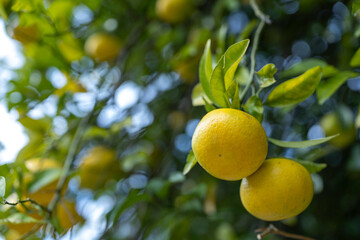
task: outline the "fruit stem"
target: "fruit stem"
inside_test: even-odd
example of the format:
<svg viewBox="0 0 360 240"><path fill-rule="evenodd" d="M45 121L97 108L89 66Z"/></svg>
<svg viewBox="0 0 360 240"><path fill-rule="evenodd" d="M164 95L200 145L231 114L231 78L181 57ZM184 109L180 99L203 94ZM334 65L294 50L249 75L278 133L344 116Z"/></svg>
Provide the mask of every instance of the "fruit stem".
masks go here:
<svg viewBox="0 0 360 240"><path fill-rule="evenodd" d="M256 53L259 41L260 35L265 24L265 23L270 24L271 24L271 20L270 20L269 16L265 15L259 8L255 0L250 0L250 4L256 16L261 20L256 30L254 38L254 42L252 46L250 57L251 64L250 69L250 75L249 77L250 79L247 84L245 88L242 92L240 97L241 103L253 81L255 71Z"/></svg>
<svg viewBox="0 0 360 240"><path fill-rule="evenodd" d="M278 229L272 224L271 224L266 228L260 228L255 230L256 233L260 233L256 235L258 240L262 240L263 238L264 237L269 234L274 234L289 238L293 239L304 240L315 240L315 239L308 237L300 235L289 233L282 231Z"/></svg>

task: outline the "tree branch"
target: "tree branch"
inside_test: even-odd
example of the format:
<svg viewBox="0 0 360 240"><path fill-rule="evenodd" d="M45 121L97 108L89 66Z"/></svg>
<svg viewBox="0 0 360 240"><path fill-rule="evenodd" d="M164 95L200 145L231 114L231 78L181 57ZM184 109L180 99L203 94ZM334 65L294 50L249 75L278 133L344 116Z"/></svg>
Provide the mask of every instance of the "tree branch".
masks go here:
<svg viewBox="0 0 360 240"><path fill-rule="evenodd" d="M240 99L242 101L250 87L250 86L253 82L254 74L255 74L256 52L258 47L259 41L260 36L265 23L270 24L271 24L271 22L269 16L265 15L259 8L255 0L250 0L250 4L256 16L261 20L259 25L256 30L254 38L254 42L252 45L251 53L250 58L251 63L250 70L250 75L249 80L247 84L241 94Z"/></svg>
<svg viewBox="0 0 360 240"><path fill-rule="evenodd" d="M55 195L49 205L49 209L50 213L52 213L60 199L61 192L64 186L70 171L71 166L75 156L77 148L80 142L82 135L83 132L86 127L89 120L93 112L92 110L88 115L81 120L73 138L69 151L66 157L64 165L62 174L58 182Z"/></svg>
<svg viewBox="0 0 360 240"><path fill-rule="evenodd" d="M262 240L266 235L271 234L279 235L285 237L293 239L304 240L315 240L315 239L308 237L300 235L289 233L282 231L276 228L274 225L270 224L269 227L265 228L260 228L255 230L256 233L260 233L256 235L258 240Z"/></svg>
<svg viewBox="0 0 360 240"><path fill-rule="evenodd" d="M15 206L19 204L24 204L22 203L30 202L30 203L39 207L44 211L48 213L50 213L49 209L33 200L28 198L28 199L23 200L19 200L16 202L15 203L9 202L6 200L3 201L2 204L7 205Z"/></svg>

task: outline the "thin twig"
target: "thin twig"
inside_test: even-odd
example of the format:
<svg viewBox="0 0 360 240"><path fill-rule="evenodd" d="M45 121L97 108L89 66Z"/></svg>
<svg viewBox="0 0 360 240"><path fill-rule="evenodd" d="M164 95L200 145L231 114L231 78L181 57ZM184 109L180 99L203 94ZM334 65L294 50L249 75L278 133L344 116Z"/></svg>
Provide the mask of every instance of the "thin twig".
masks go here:
<svg viewBox="0 0 360 240"><path fill-rule="evenodd" d="M274 225L270 224L269 227L265 228L260 228L255 230L256 233L260 233L256 235L258 240L262 240L263 238L264 237L269 234L274 234L289 238L293 239L302 240L315 240L315 239L308 237L300 235L289 233L282 231L276 228Z"/></svg>
<svg viewBox="0 0 360 240"><path fill-rule="evenodd" d="M13 203L6 200L3 201L2 204L7 205L15 206L19 204L24 204L22 203L30 202L30 203L39 207L44 211L48 213L50 213L50 210L44 206L31 199L27 198L29 199L22 200L18 200L18 201Z"/></svg>
<svg viewBox="0 0 360 240"><path fill-rule="evenodd" d="M265 24L266 23L271 25L271 21L268 15L264 14L260 9L255 0L250 0L250 4L253 10L255 15L261 20L257 29L255 33L254 40L254 44L253 42L250 58L251 64L250 69L250 73L249 80L245 88L242 92L240 98L242 101L251 85L252 84L255 72L255 63L256 61L255 57L259 42L260 35Z"/></svg>
<svg viewBox="0 0 360 240"><path fill-rule="evenodd" d="M268 24L272 24L271 23L270 17L262 12L257 4L255 0L250 0L250 4L256 16L260 19L264 21Z"/></svg>
<svg viewBox="0 0 360 240"><path fill-rule="evenodd" d="M70 148L65 160L65 161L62 174L58 182L55 195L49 205L49 209L50 213L52 213L60 199L61 192L64 186L70 171L71 166L75 156L77 148L79 144L82 137L82 134L87 125L88 122L93 112L90 112L89 114L80 121L78 128L75 133L73 140L72 140Z"/></svg>
<svg viewBox="0 0 360 240"><path fill-rule="evenodd" d="M262 18L261 21L255 33L254 42L252 46L250 58L251 61L250 72L249 80L245 88L242 92L240 98L242 101L245 96L253 81L254 76L255 72L255 61L256 63L255 57L258 45L261 32L265 24L265 22Z"/></svg>

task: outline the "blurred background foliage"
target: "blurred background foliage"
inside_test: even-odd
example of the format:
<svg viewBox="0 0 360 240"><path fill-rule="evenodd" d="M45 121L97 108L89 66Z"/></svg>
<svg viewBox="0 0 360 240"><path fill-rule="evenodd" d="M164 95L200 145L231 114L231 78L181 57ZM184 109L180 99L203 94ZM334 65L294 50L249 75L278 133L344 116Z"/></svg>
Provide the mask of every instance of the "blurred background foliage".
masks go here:
<svg viewBox="0 0 360 240"><path fill-rule="evenodd" d="M5 198L10 202L30 198L45 206L54 206L57 184L64 172L69 174L52 215L34 204L19 204L15 207L1 206L1 221L0 232L8 239L42 239L46 238L105 239L256 239L255 229L268 226L266 222L255 219L244 210L239 198L239 182L227 182L214 179L197 165L186 177L181 173L191 146L191 138L195 128L206 111L203 106L193 107L191 97L193 88L198 82L198 66L207 39L212 39L212 50L217 60L231 44L252 37L259 22L247 0L206 1L202 0L177 0L176 10L166 7L166 0L123 0L119 1L101 0L1 0L0 15L6 22L7 34L20 43L25 60L22 68L14 69L2 62L0 67L12 71L3 96L9 111L16 111L30 141L18 154L15 161L0 166L0 175L6 178ZM359 221L360 149L358 129L360 125L359 104L360 79L358 75L360 64L360 7L358 1L310 0L262 0L257 3L273 22L264 27L256 55L256 72L268 63L274 63L279 72L274 76L279 83L302 73L311 67L320 66L323 70L323 78L316 92L300 104L281 108L264 107L262 124L269 137L292 141L312 139L341 133L340 137L320 146L302 149L288 149L269 144L269 157L282 156L328 164L326 169L312 176L316 194L309 208L299 216L274 224L282 230L321 239L360 239ZM245 85L249 78L250 51L247 52L236 75L239 84ZM265 99L270 89L261 92L260 98ZM271 234L264 239L283 239Z"/></svg>

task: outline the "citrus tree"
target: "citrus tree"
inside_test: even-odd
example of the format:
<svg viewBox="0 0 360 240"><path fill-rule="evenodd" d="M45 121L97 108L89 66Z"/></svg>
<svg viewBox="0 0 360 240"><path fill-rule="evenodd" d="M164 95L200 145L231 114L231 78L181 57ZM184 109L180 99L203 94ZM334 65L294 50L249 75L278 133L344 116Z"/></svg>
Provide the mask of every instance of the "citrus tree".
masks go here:
<svg viewBox="0 0 360 240"><path fill-rule="evenodd" d="M0 230L5 239L283 239L358 239L360 235L357 224L360 216L357 206L360 200L357 187L360 182L360 149L358 129L360 125L360 72L360 2L356 0L339 2L328 1L182 0L118 0L1 0L0 15L6 26L7 33L21 49L24 60L21 67L11 68L6 62L1 65L9 74L2 81L6 82L6 89L1 97L9 112L15 113L29 140L13 161L0 165Z"/></svg>

